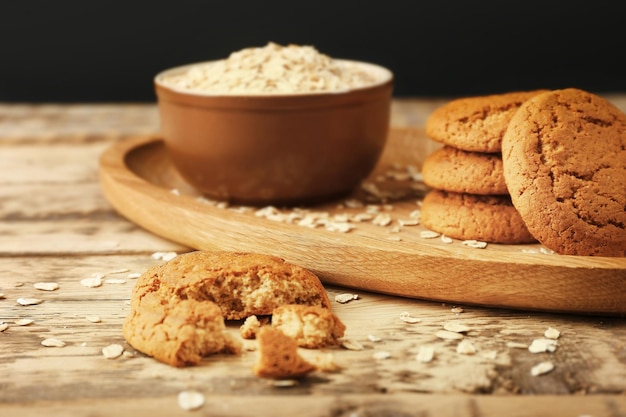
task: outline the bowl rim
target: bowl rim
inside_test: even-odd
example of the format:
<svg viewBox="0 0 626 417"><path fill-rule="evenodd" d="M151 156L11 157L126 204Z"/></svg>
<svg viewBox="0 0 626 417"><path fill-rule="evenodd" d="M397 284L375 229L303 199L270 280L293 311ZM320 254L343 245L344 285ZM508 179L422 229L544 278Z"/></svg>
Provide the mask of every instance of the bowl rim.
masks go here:
<svg viewBox="0 0 626 417"><path fill-rule="evenodd" d="M203 91L196 91L173 87L164 83L163 78L174 73L180 73L185 71L192 67L202 65L209 65L216 62L223 61L223 59L217 60L201 61L168 68L159 72L154 76L153 81L156 87L179 94L200 97L208 97L217 98L221 97L230 98L261 98L265 99L280 98L286 98L330 96L336 96L376 88L388 84L394 84L394 73L389 69L383 66L369 62L363 61L344 59L333 59L336 63L360 66L379 74L380 78L375 82L358 87L332 91L324 91L312 92L279 94L275 93L258 93L242 94L214 93Z"/></svg>

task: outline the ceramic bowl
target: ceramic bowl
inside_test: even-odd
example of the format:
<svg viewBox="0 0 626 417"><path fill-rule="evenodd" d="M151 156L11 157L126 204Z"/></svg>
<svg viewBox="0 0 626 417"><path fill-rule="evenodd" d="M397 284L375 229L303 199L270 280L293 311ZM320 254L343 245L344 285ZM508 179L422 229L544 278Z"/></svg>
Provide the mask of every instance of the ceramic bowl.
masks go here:
<svg viewBox="0 0 626 417"><path fill-rule="evenodd" d="M345 195L351 191L371 173L381 155L388 134L393 81L393 75L389 70L373 64L350 61L343 61L359 65L377 75L378 81L372 85L340 92L272 95L214 95L185 91L164 85L163 78L188 70L189 65L170 69L157 74L154 80L164 143L174 166L186 181L209 198L243 204L262 205L289 205L315 203Z"/></svg>

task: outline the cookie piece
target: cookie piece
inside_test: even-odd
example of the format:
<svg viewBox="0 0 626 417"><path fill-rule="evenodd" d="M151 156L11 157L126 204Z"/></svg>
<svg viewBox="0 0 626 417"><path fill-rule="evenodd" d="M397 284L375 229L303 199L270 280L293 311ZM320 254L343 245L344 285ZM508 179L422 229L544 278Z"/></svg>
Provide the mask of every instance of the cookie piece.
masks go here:
<svg viewBox="0 0 626 417"><path fill-rule="evenodd" d="M540 94L523 104L512 119L503 140L504 176L514 204L530 231L542 244L558 253L572 255L626 256L626 115L607 100L583 90L569 88Z"/></svg>
<svg viewBox="0 0 626 417"><path fill-rule="evenodd" d="M292 304L278 307L273 312L271 322L272 326L279 329L288 336L296 340L298 346L308 348L317 349L337 345L341 337L343 337L346 327L337 316L332 313L329 309L316 306L311 306Z"/></svg>
<svg viewBox="0 0 626 417"><path fill-rule="evenodd" d="M260 254L222 251L196 251L180 255L172 260L157 267L140 277L136 285L158 286L163 298L189 299L214 302L219 306L225 319L230 320L244 319L252 315L269 315L279 306L286 304L303 304L330 308L330 301L322 284L316 275L305 269L274 256Z"/></svg>
<svg viewBox="0 0 626 417"><path fill-rule="evenodd" d="M453 192L487 195L505 195L509 193L504 179L502 159L500 153L490 153L465 151L446 145L427 156L422 167L423 182L430 187Z"/></svg>
<svg viewBox="0 0 626 417"><path fill-rule="evenodd" d="M123 325L123 334L127 342L136 349L164 363L178 367L197 364L207 355L218 353L239 353L242 344L227 332L220 308L212 302L206 301L171 299L163 299L160 294L148 286L135 286L131 299L131 312L125 319Z"/></svg>
<svg viewBox="0 0 626 417"><path fill-rule="evenodd" d="M479 152L496 153L501 152L501 146L502 138L510 120L521 104L530 98L546 90L534 90L455 99L434 110L426 121L426 133L431 139L463 150Z"/></svg>
<svg viewBox="0 0 626 417"><path fill-rule="evenodd" d="M536 242L535 238L530 234L521 217L512 204L509 196L481 195L449 192L435 189L430 191L425 197L421 209L421 223L428 228L451 238L463 240L477 240L492 243L514 244Z"/></svg>
<svg viewBox="0 0 626 417"><path fill-rule="evenodd" d="M303 377L316 369L315 365L308 362L298 354L298 346L296 341L283 333L280 329L272 326L262 326L257 334L258 348L258 358L253 368L253 372L260 377L276 379L284 379L299 378Z"/></svg>

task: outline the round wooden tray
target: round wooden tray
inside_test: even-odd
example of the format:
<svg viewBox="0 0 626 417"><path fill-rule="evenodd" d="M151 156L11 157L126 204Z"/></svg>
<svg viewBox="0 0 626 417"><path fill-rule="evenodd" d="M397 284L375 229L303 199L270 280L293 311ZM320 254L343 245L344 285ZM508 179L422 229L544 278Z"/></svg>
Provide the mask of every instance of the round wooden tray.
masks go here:
<svg viewBox="0 0 626 417"><path fill-rule="evenodd" d="M422 159L438 146L428 139L420 129L391 129L385 152L367 187L355 191L354 195L322 205L300 208L226 207L203 198L181 178L173 167L161 139L155 136L132 137L113 144L100 158L100 179L105 196L118 212L136 224L156 234L195 249L246 251L273 254L312 270L325 283L376 292L457 304L468 304L506 308L605 315L624 315L626 311L626 258L564 256L550 253L540 245L490 245L482 249L467 246L458 240L446 241L440 238L424 238L421 233L426 230L423 226L410 224L425 190L413 168L419 169ZM367 213L383 213L376 219L346 222L346 218ZM348 223L354 228L347 232L340 229ZM307 222L316 217L318 222ZM392 221L385 225L385 218Z"/></svg>

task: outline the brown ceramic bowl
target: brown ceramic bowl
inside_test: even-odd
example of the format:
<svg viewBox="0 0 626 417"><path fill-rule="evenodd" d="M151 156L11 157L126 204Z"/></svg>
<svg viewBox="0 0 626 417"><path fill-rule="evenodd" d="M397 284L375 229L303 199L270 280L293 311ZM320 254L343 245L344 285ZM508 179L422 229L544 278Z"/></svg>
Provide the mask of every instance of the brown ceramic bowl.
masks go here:
<svg viewBox="0 0 626 417"><path fill-rule="evenodd" d="M157 75L154 80L164 141L175 167L187 182L210 198L229 201L234 203L260 205L266 204L287 205L319 202L347 194L371 173L381 154L388 134L393 77L389 70L373 64L357 63L380 76L380 81L370 86L334 93L317 93L274 95L214 95L187 92L163 85L163 77L185 71L189 66L173 68Z"/></svg>

